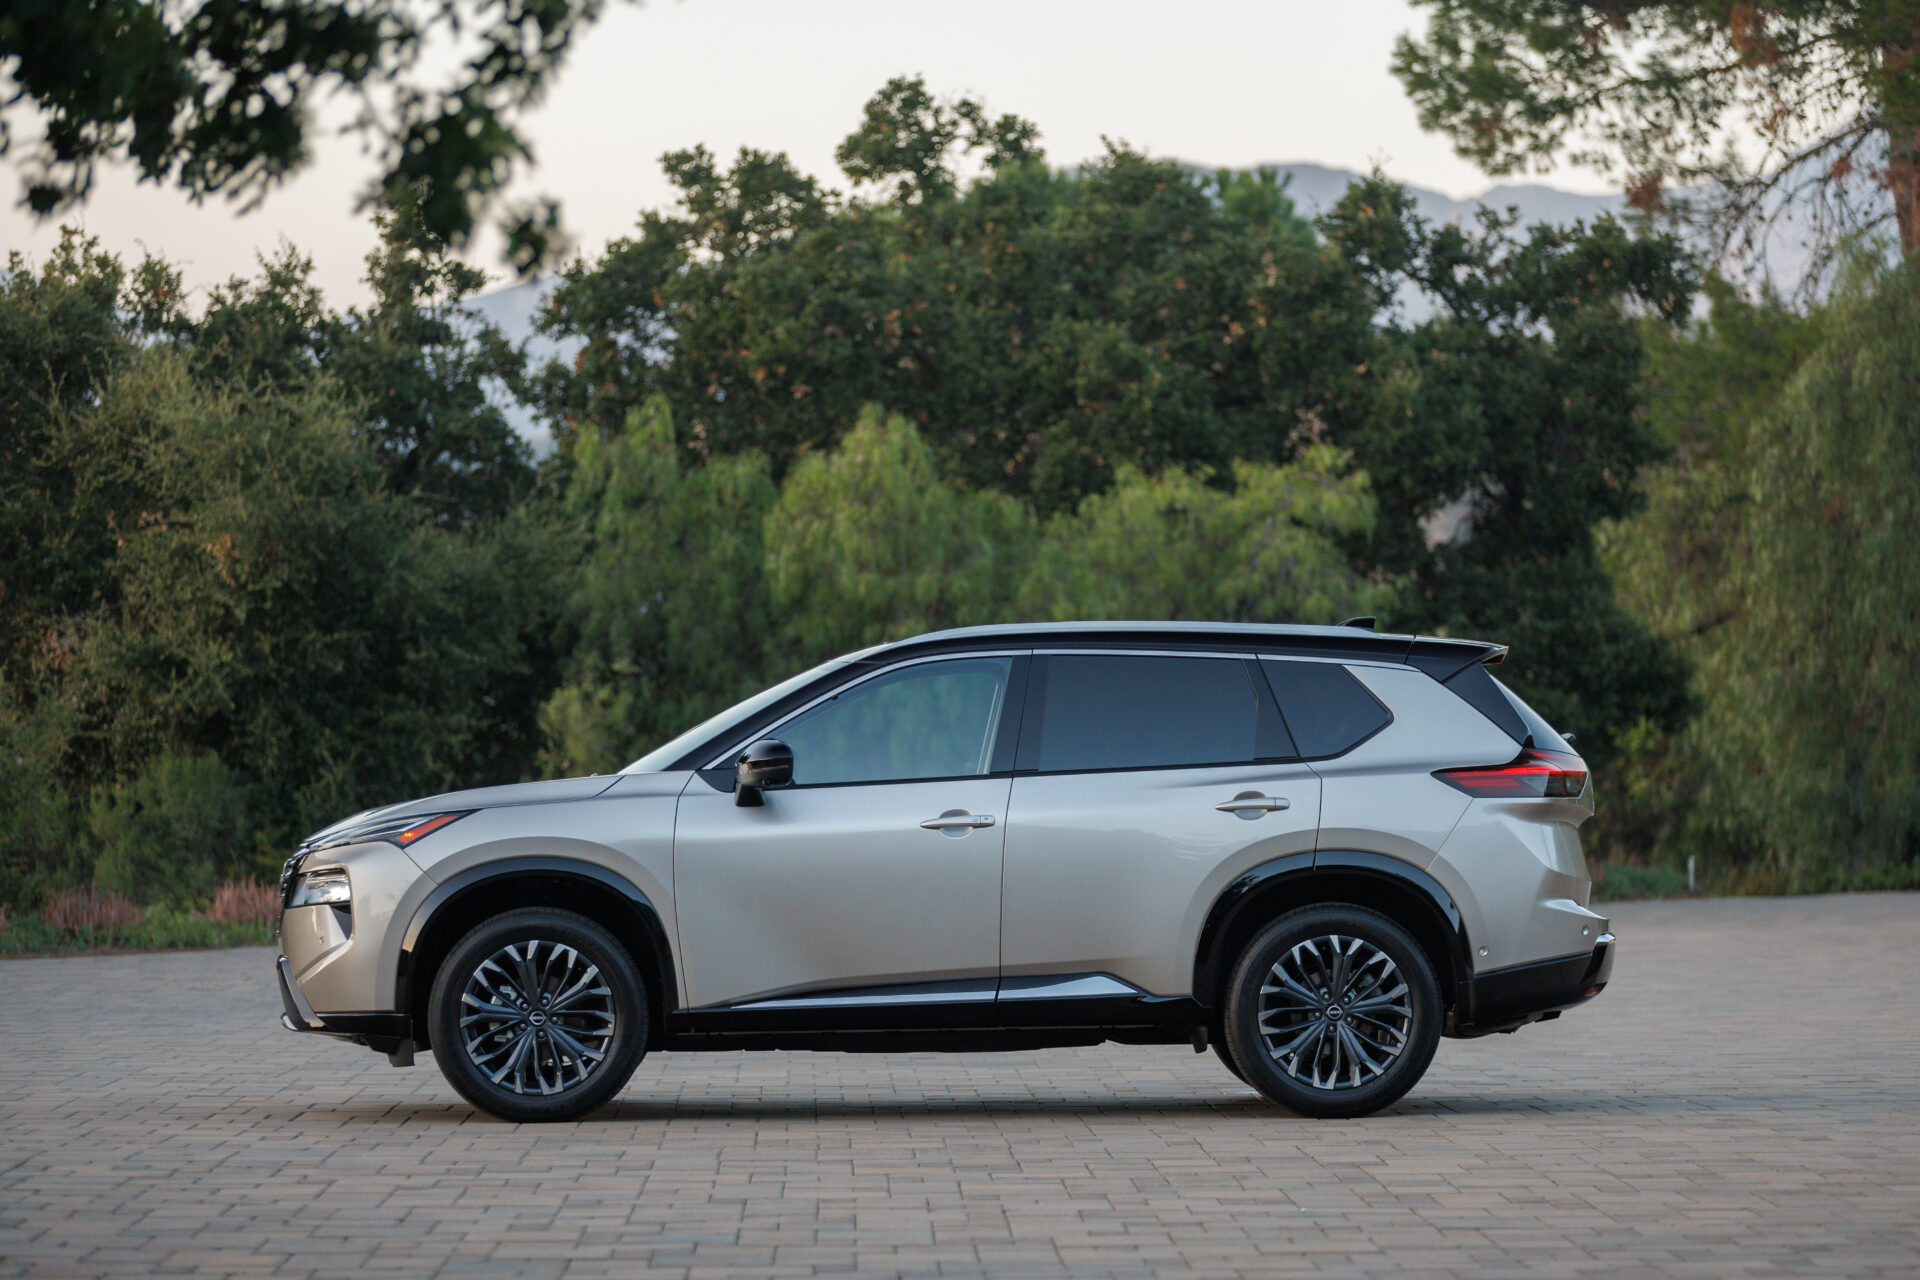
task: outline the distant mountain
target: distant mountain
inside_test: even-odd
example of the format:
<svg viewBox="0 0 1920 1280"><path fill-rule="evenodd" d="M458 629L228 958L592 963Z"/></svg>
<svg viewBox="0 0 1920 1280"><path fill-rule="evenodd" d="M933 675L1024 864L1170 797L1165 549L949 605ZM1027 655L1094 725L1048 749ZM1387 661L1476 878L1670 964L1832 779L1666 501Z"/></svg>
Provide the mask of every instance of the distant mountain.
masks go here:
<svg viewBox="0 0 1920 1280"><path fill-rule="evenodd" d="M1522 224L1587 222L1602 214L1619 212L1624 203L1618 195L1585 195L1536 184L1498 185L1477 196L1459 200L1425 188L1408 186L1421 216L1437 224L1470 219L1480 207L1518 209ZM524 341L536 362L571 359L578 349L578 341L559 343L533 333L533 320L538 308L555 286L555 278L550 277L477 295L471 305L513 341ZM1270 165L1288 179L1288 191L1301 215L1315 218L1333 205L1351 184L1365 176L1355 171L1307 163ZM548 433L520 405L503 406L517 429L542 452L551 445ZM1423 305L1417 296L1409 296L1401 301L1410 317L1417 319ZM1210 171L1211 167L1194 165L1194 169Z"/></svg>
<svg viewBox="0 0 1920 1280"><path fill-rule="evenodd" d="M1429 189L1407 185L1421 216L1435 223L1446 223L1469 218L1482 206L1500 210L1517 206L1523 224L1542 222L1564 224L1579 220L1589 221L1603 213L1617 213L1624 205L1619 195L1585 195L1538 184L1498 185L1479 195L1459 200ZM1307 163L1267 165L1288 179L1288 192L1303 215L1314 218L1330 208L1352 184L1366 176L1354 171Z"/></svg>

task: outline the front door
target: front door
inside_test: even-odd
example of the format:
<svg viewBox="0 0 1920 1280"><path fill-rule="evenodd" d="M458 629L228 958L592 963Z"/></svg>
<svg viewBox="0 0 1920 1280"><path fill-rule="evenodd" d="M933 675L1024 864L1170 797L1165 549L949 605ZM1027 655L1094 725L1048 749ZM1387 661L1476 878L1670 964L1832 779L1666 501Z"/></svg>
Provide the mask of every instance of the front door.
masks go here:
<svg viewBox="0 0 1920 1280"><path fill-rule="evenodd" d="M675 837L676 898L689 1006L696 1009L808 999L890 1000L913 996L871 989L910 987L991 997L999 966L1001 873L1013 725L1002 721L1015 657L976 656L905 664L858 681L767 732L794 750L794 786L766 791L761 807L737 807L733 795L695 777L680 800Z"/></svg>

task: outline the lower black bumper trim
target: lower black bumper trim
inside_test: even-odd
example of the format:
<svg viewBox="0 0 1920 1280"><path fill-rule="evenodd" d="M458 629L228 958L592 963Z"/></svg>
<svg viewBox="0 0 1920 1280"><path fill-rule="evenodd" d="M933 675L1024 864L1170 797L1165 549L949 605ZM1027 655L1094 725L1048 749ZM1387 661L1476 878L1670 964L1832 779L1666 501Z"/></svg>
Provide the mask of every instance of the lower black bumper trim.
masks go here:
<svg viewBox="0 0 1920 1280"><path fill-rule="evenodd" d="M1615 948L1612 934L1603 935L1591 954L1581 954L1496 970L1474 976L1462 984L1450 1034L1464 1037L1513 1030L1547 1014L1574 1007L1599 994L1610 980Z"/></svg>

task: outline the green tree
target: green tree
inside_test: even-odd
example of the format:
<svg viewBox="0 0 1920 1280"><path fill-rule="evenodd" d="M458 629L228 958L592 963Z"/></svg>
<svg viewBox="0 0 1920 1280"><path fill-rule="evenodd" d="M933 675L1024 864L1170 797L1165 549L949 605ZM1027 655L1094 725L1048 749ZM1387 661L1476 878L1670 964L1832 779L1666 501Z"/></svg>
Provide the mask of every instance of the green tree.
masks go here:
<svg viewBox="0 0 1920 1280"><path fill-rule="evenodd" d="M668 404L658 397L646 403L619 433L583 432L574 439L566 508L580 542L569 605L567 679L543 706L539 717L546 744L545 770L554 774L616 769L640 753L758 689L770 622L764 575L763 525L776 496L764 459L754 453L716 458L696 466L675 443Z"/></svg>
<svg viewBox="0 0 1920 1280"><path fill-rule="evenodd" d="M16 902L90 874L161 897L204 892L206 878L356 807L459 785L521 777L532 767L534 712L551 686L560 548L550 518L529 502L534 472L517 442L490 451L466 445L507 429L475 396L485 377L516 373L511 360L456 323L442 287L390 289L374 313L336 316L319 307L296 255L267 265L260 279L228 286L198 321L180 307L177 275L152 260L132 272L72 235L41 271L16 259L0 293L0 359L7 363L9 465L0 476L0 517L10 533L0 614L0 744L13 768L0 792L0 892ZM148 875L167 842L200 829L224 831L214 856L167 886ZM374 274L443 281L436 264L389 246ZM410 473L395 440L430 441Z"/></svg>
<svg viewBox="0 0 1920 1280"><path fill-rule="evenodd" d="M1086 498L1076 513L1055 517L1020 584L1018 615L1039 620L1126 619L1283 622L1390 613L1396 601L1395 584L1358 574L1344 551L1348 541L1370 537L1376 522L1376 506L1365 474L1345 473L1337 451L1325 444L1310 447L1299 461L1285 466L1237 462L1231 492L1173 470L1154 477L1125 467L1111 490Z"/></svg>
<svg viewBox="0 0 1920 1280"><path fill-rule="evenodd" d="M1818 887L1832 873L1901 866L1920 873L1920 790L1913 785L1913 763L1920 753L1920 568L1912 533L1920 514L1920 405L1916 401L1914 352L1920 349L1920 296L1911 266L1881 276L1836 304L1821 340L1778 402L1756 420L1751 449L1750 555L1736 569L1751 611L1744 662L1729 665L1723 695L1746 731L1730 741L1745 765L1738 800L1761 832L1766 864L1793 888Z"/></svg>
<svg viewBox="0 0 1920 1280"><path fill-rule="evenodd" d="M1339 535L1357 577L1409 581L1388 624L1512 640L1516 681L1603 763L1614 733L1645 718L1672 726L1684 712L1684 675L1670 648L1618 608L1592 545L1593 525L1635 509L1637 471L1662 452L1644 420L1642 315L1684 315L1692 285L1680 246L1604 220L1590 227L1516 229L1501 219L1467 227L1425 225L1405 192L1380 179L1360 184L1316 226L1299 218L1272 175L1205 174L1118 148L1072 175L1046 171L1032 127L993 117L977 102L938 103L914 80L884 87L840 152L855 193L836 195L780 157L747 152L728 170L699 150L666 158L682 207L643 216L640 234L569 272L541 321L547 332L584 343L577 362L544 371L537 391L559 434L613 430L645 396L664 395L689 456L764 452L778 480L852 432L868 404L907 419L927 445L936 473L964 492L999 491L1029 502L1042 519L1072 512L1129 468L1151 477L1177 470L1231 492L1238 461L1287 466L1320 442L1350 453L1380 501L1376 536ZM965 148L982 157L976 180L958 179Z"/></svg>
<svg viewBox="0 0 1920 1280"><path fill-rule="evenodd" d="M1635 236L1611 218L1566 228L1541 225L1516 235L1510 218L1485 213L1476 226L1430 227L1414 214L1406 192L1377 178L1353 186L1323 221L1323 233L1383 305L1412 289L1432 302L1430 319L1384 326L1355 398L1362 406L1335 435L1369 477L1383 513L1370 553L1386 572L1409 576L1409 590L1391 616L1398 626L1507 641L1514 655L1502 674L1556 726L1578 733L1583 754L1602 768L1613 758L1616 734L1643 719L1673 729L1686 716L1685 671L1675 651L1618 606L1595 546L1595 525L1639 509L1638 472L1665 452L1646 418L1641 316L1671 323L1691 306L1692 278L1685 256L1668 238Z"/></svg>
<svg viewBox="0 0 1920 1280"><path fill-rule="evenodd" d="M1234 457L1280 460L1303 414L1323 405L1370 339L1370 298L1319 247L1276 181L1204 175L1119 148L1072 176L1046 171L1031 124L990 116L978 102L935 103L916 79L885 87L839 152L863 195L838 196L779 156L745 150L730 169L699 148L664 159L682 207L642 216L640 233L568 273L541 320L544 332L584 344L574 365L549 368L540 389L559 436L590 423L611 431L649 394L666 395L681 439L701 451L762 450L780 478L803 450L827 445L851 431L868 403L904 415L924 436L943 472L974 488L1000 488L1057 512L1107 484L1119 464L1205 466L1224 476ZM966 185L955 178L962 150L981 151L987 176Z"/></svg>
<svg viewBox="0 0 1920 1280"><path fill-rule="evenodd" d="M353 125L373 146L380 166L366 196L392 204L417 199L424 224L441 242L464 244L479 215L531 156L515 118L542 98L579 34L599 16L604 0L559 0L506 4L482 0L312 0L296 5L220 0L167 6L150 0L11 0L0 20L0 68L15 91L6 105L27 104L40 136L23 166L27 207L43 215L84 202L100 160L130 159L144 181L172 184L195 200L219 193L251 205L308 161L319 102L340 93L362 105ZM558 206L546 200L508 211L503 223L511 259L525 269L558 248ZM439 87L429 87L425 70L452 53L455 70ZM0 117L0 155L12 141L10 122Z"/></svg>
<svg viewBox="0 0 1920 1280"><path fill-rule="evenodd" d="M417 206L376 214L380 240L368 257L366 280L374 299L365 310L328 311L311 279L311 260L290 247L263 263L256 278L236 278L214 289L203 317L191 325L176 317L165 321L194 353L197 376L210 383L294 390L321 378L361 398L356 429L380 459L384 488L427 503L441 522L454 527L499 518L531 491L536 475L528 447L508 422L500 406L523 386L524 356L467 303L486 282L485 274L450 257L419 220Z"/></svg>
<svg viewBox="0 0 1920 1280"><path fill-rule="evenodd" d="M1920 19L1906 0L1817 1L1762 5L1735 0L1589 0L1552 6L1517 0L1420 0L1433 16L1421 37L1400 37L1392 64L1427 128L1447 135L1460 153L1495 175L1549 167L1561 156L1615 174L1635 208L1692 213L1751 250L1771 217L1789 208L1829 245L1893 218L1904 249L1920 247Z"/></svg>
<svg viewBox="0 0 1920 1280"><path fill-rule="evenodd" d="M784 665L797 669L843 652L931 630L990 622L1003 618L1035 538L1033 517L1016 500L992 491L965 491L942 481L927 443L906 420L869 409L834 451L805 455L791 471L767 520L767 562L771 592L780 627Z"/></svg>
<svg viewBox="0 0 1920 1280"><path fill-rule="evenodd" d="M447 530L424 504L382 491L379 461L356 436L356 398L320 381L289 394L204 386L178 353L158 350L101 386L99 406L72 415L63 442L86 500L103 510L117 540L100 609L77 622L58 688L82 709L75 750L81 784L132 778L161 753L214 751L261 787L262 821L281 840L367 803L520 772L534 699L528 631L538 631L550 585L539 523L525 517L474 530Z"/></svg>

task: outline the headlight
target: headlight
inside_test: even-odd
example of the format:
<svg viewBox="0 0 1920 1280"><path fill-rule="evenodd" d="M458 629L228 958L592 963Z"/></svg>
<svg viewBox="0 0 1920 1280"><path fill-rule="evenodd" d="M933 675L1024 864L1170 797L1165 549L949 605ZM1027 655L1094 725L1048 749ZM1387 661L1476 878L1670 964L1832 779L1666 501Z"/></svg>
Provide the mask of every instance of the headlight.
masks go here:
<svg viewBox="0 0 1920 1280"><path fill-rule="evenodd" d="M308 846L310 852L356 843L383 841L405 848L429 834L474 811L459 811L436 814L416 814L398 818L388 818L348 828Z"/></svg>
<svg viewBox="0 0 1920 1280"><path fill-rule="evenodd" d="M296 878L288 904L289 908L324 905L343 906L351 903L351 890L347 871L334 868L305 873Z"/></svg>

